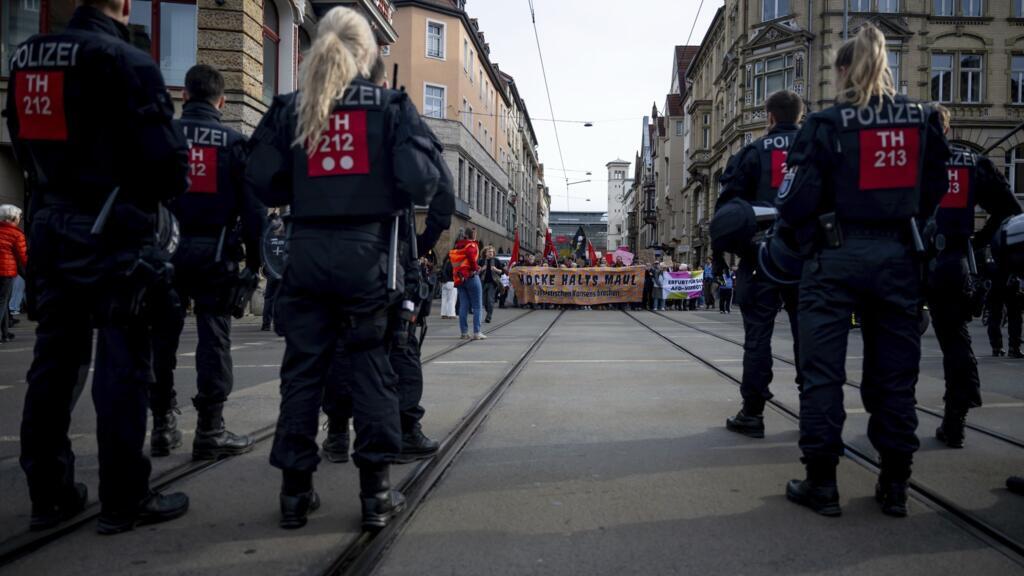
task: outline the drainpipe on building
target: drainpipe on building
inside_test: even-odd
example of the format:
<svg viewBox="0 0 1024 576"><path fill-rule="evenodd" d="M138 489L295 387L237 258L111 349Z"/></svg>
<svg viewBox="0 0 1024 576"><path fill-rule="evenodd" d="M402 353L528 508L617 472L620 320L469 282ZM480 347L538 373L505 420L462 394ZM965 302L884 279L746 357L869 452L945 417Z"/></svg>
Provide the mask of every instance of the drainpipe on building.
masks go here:
<svg viewBox="0 0 1024 576"><path fill-rule="evenodd" d="M843 27L844 41L848 40L849 16L849 4L848 0L844 0L844 20Z"/></svg>

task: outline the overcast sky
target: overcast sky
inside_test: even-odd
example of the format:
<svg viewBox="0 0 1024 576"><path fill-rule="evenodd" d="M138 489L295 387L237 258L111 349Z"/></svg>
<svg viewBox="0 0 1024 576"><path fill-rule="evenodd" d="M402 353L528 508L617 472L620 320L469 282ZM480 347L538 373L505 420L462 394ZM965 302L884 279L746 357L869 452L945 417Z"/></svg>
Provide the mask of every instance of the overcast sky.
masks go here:
<svg viewBox="0 0 1024 576"><path fill-rule="evenodd" d="M603 211L607 209L606 162L619 158L632 162L640 145L643 115L649 115L653 102L661 110L670 87L674 46L685 43L701 0L533 0L556 119L594 121L594 127L586 128L579 124L560 123L558 127L565 163L570 182L592 179L590 183L574 185L567 190L552 124L539 118L551 118L532 28L528 0L467 0L466 9L471 17L477 18L491 48L491 60L516 79L521 94L527 104L538 137L540 157L546 168L546 182L550 189L553 210ZM699 44L721 0L705 0L690 44Z"/></svg>

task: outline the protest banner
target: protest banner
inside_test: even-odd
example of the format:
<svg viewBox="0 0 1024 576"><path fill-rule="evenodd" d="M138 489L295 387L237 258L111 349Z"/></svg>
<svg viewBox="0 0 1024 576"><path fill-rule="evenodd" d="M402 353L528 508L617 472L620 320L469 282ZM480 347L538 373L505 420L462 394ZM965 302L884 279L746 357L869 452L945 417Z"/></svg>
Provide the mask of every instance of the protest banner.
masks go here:
<svg viewBox="0 0 1024 576"><path fill-rule="evenodd" d="M642 300L645 280L644 266L614 268L606 267L595 267L568 269L561 269L537 267L517 267L509 273L519 304L557 304L585 306L618 303L638 302Z"/></svg>
<svg viewBox="0 0 1024 576"><path fill-rule="evenodd" d="M663 290L665 300L674 300L696 298L700 297L703 290L703 271L683 271L681 272L668 272L664 273L663 282Z"/></svg>

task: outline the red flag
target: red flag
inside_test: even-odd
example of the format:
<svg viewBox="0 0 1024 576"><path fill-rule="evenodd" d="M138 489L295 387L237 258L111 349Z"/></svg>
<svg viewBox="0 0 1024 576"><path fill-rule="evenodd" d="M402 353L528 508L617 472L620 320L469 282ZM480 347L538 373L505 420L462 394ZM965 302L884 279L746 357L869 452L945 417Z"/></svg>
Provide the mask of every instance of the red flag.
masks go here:
<svg viewBox="0 0 1024 576"><path fill-rule="evenodd" d="M543 258L553 265L557 262L557 251L553 242L550 229L548 229L546 233L544 253Z"/></svg>
<svg viewBox="0 0 1024 576"><path fill-rule="evenodd" d="M518 262L520 255L520 244L519 233L516 229L514 236L514 243L509 264L509 269L515 266Z"/></svg>
<svg viewBox="0 0 1024 576"><path fill-rule="evenodd" d="M598 265L598 259L592 243L592 242L588 241L588 247L587 245L588 254L588 258L592 266Z"/></svg>
<svg viewBox="0 0 1024 576"><path fill-rule="evenodd" d="M614 258L613 254L609 252L604 255L606 261L608 266L614 266Z"/></svg>

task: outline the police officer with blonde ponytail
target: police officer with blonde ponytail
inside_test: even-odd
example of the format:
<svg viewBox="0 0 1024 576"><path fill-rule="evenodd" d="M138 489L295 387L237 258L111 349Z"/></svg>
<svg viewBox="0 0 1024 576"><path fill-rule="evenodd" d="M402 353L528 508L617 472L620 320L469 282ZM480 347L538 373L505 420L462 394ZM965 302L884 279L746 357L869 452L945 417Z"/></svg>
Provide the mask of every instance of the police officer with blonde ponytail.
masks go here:
<svg viewBox="0 0 1024 576"><path fill-rule="evenodd" d="M922 269L929 222L948 186L945 163L951 155L937 114L929 107L897 94L887 62L884 34L866 23L855 37L841 46L835 60L839 87L835 105L808 118L788 153L789 172L775 198L782 218L796 229L801 251L808 258L803 268L799 297L800 367L803 378L800 412L800 442L807 479L790 481L786 490L788 499L829 517L841 514L835 471L844 450L843 442L845 365L851 313L861 314L864 345L862 399L869 415L868 436L881 457L881 469L875 495L886 515L901 517L907 515L907 490L913 454L918 448L915 394L920 358L919 308L922 296Z"/></svg>
<svg viewBox="0 0 1024 576"><path fill-rule="evenodd" d="M282 529L305 526L308 515L320 505L311 478L320 460L316 440L321 402L332 356L339 344L347 349L352 369L350 381L356 437L352 458L359 469L363 529L381 529L404 505L404 497L389 486L388 469L402 449L396 376L387 358L388 314L401 298L403 272L392 247L395 217L413 204L428 205L442 182L442 153L405 93L378 87L368 79L380 55L370 24L358 12L338 6L327 13L318 25L318 37L301 66L299 92L277 97L254 134L246 179L254 194L270 207L290 205L292 220L288 262L275 309L287 340L281 372L281 408L270 461L284 472L280 500Z"/></svg>

